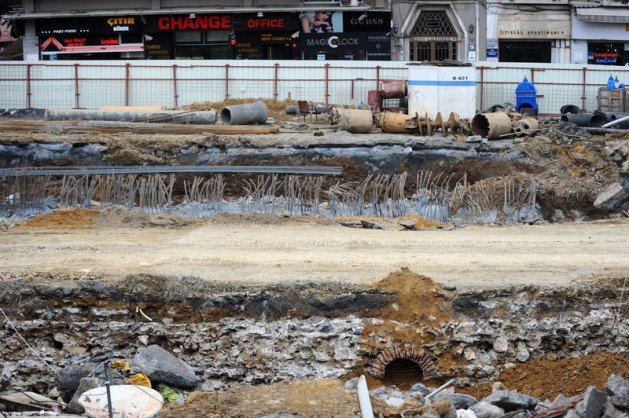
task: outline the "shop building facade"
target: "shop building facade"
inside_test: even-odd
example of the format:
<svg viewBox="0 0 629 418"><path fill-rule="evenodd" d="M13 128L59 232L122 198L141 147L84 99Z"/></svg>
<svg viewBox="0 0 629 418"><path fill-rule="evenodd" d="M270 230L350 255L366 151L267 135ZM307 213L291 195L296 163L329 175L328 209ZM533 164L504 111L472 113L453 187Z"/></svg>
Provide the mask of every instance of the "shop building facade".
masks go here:
<svg viewBox="0 0 629 418"><path fill-rule="evenodd" d="M86 9L77 9L75 2L64 0L23 1L23 8L5 16L13 22L19 22L23 44L24 60L62 60L165 59L222 59L325 60L391 60L391 14L385 0L289 1L205 1L133 0L126 2L118 0L80 4ZM319 20L328 20L324 26Z"/></svg>
<svg viewBox="0 0 629 418"><path fill-rule="evenodd" d="M629 60L629 0L491 0L429 1L363 0L205 0L111 0L107 2L84 2L77 10L77 3L69 0L0 0L3 22L8 27L0 41L0 49L9 49L16 40L20 41L21 59L29 61L46 60L179 59L308 60L425 61L455 60L465 62L485 61L498 62L573 63L611 65L625 65Z"/></svg>

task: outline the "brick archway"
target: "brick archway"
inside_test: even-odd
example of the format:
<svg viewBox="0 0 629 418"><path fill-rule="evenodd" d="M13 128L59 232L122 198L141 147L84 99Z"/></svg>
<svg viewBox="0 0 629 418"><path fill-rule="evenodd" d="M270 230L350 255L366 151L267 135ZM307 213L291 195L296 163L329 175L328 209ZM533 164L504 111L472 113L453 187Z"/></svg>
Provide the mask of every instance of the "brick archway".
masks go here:
<svg viewBox="0 0 629 418"><path fill-rule="evenodd" d="M385 375L385 369L388 364L398 359L405 359L416 363L420 368L425 379L427 380L440 377L440 374L430 356L411 344L406 343L404 344L398 344L387 347L380 352L372 363L368 373L375 378L382 379Z"/></svg>

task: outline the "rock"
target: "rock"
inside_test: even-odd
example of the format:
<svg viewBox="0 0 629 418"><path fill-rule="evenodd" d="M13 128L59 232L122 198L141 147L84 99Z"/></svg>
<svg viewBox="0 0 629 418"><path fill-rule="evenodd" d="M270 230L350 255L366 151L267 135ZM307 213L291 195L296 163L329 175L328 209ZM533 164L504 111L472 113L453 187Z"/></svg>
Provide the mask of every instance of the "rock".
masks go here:
<svg viewBox="0 0 629 418"><path fill-rule="evenodd" d="M397 397L389 397L385 399L385 403L389 406L395 407L399 407L403 405L404 403L404 399Z"/></svg>
<svg viewBox="0 0 629 418"><path fill-rule="evenodd" d="M503 409L495 405L482 401L471 406L469 409L475 412L478 418L496 418L501 417L506 413Z"/></svg>
<svg viewBox="0 0 629 418"><path fill-rule="evenodd" d="M492 386L492 393L495 393L499 391L504 391L508 390L506 386L501 382L495 382Z"/></svg>
<svg viewBox="0 0 629 418"><path fill-rule="evenodd" d="M494 341L493 346L494 351L498 353L505 353L508 349L508 341L507 339L503 337L499 337Z"/></svg>
<svg viewBox="0 0 629 418"><path fill-rule="evenodd" d="M84 413L85 409L78 401L81 395L88 390L96 388L102 386L99 379L95 378L86 377L81 379L75 393L71 400L67 405L65 412L80 415Z"/></svg>
<svg viewBox="0 0 629 418"><path fill-rule="evenodd" d="M67 367L59 370L58 377L58 383L59 389L64 395L64 399L69 399L77 389L82 379L90 374L94 369L95 365L87 365L83 366Z"/></svg>
<svg viewBox="0 0 629 418"><path fill-rule="evenodd" d="M469 395L457 393L438 393L431 398L433 402L439 399L445 399L449 401L449 403L457 409L468 409L472 405L476 404L478 401L477 399Z"/></svg>
<svg viewBox="0 0 629 418"><path fill-rule="evenodd" d="M575 412L582 418L600 418L603 414L606 408L607 394L604 392L600 391L593 386L589 386L586 392L583 401L579 402L575 408Z"/></svg>
<svg viewBox="0 0 629 418"><path fill-rule="evenodd" d="M425 396L431 393L431 389L430 391L426 386L421 383L417 383L413 385L411 389L411 392L418 392Z"/></svg>
<svg viewBox="0 0 629 418"><path fill-rule="evenodd" d="M436 410L439 415L445 415L452 407L449 401L445 398L439 398L432 403L432 407Z"/></svg>
<svg viewBox="0 0 629 418"><path fill-rule="evenodd" d="M482 400L489 403L497 406L505 410L505 412L510 412L518 410L532 410L541 402L532 396L520 394L516 392L502 390L494 393Z"/></svg>
<svg viewBox="0 0 629 418"><path fill-rule="evenodd" d="M356 377L345 382L344 387L349 390L356 390L357 388L358 383L359 379L360 378Z"/></svg>
<svg viewBox="0 0 629 418"><path fill-rule="evenodd" d="M614 375L610 375L608 379L606 385L606 390L608 395L610 395L610 401L615 407L629 413L629 380L623 379L622 377Z"/></svg>
<svg viewBox="0 0 629 418"><path fill-rule="evenodd" d="M191 366L180 360L157 345L151 345L137 355L132 361L133 367L149 377L153 381L160 382L178 388L190 389L195 387L200 381Z"/></svg>

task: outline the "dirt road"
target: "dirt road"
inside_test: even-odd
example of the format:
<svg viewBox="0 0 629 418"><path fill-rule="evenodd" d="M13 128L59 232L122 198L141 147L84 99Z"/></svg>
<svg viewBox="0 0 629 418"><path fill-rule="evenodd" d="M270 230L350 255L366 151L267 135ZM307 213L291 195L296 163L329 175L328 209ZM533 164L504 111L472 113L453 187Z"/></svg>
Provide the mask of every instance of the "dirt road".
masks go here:
<svg viewBox="0 0 629 418"><path fill-rule="evenodd" d="M577 279L601 273L624 276L629 264L629 219L582 223L508 226L477 226L449 229L404 230L393 221L383 230L350 228L323 218L282 218L273 216L221 217L182 225L174 218L151 218L141 215L75 210L41 217L11 228L0 236L0 260L4 274L52 273L56 276L94 275L115 278L134 273L146 273L177 276L196 276L209 280L246 284L299 281L341 281L357 284L373 282L402 267L430 277L436 281L462 289L475 289L527 284L544 285L566 285Z"/></svg>

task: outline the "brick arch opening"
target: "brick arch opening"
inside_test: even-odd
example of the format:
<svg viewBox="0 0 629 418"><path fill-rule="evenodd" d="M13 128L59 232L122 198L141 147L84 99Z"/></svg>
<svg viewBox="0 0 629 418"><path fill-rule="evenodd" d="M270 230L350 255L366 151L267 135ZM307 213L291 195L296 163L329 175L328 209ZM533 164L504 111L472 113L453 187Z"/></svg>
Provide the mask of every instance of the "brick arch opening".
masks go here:
<svg viewBox="0 0 629 418"><path fill-rule="evenodd" d="M389 379L404 378L403 374L416 372L415 366L419 367L418 377L422 380L428 380L441 377L431 357L426 353L419 349L414 345L406 343L402 344L392 345L382 350L376 357L372 363L368 373L374 377L382 380L386 378Z"/></svg>

